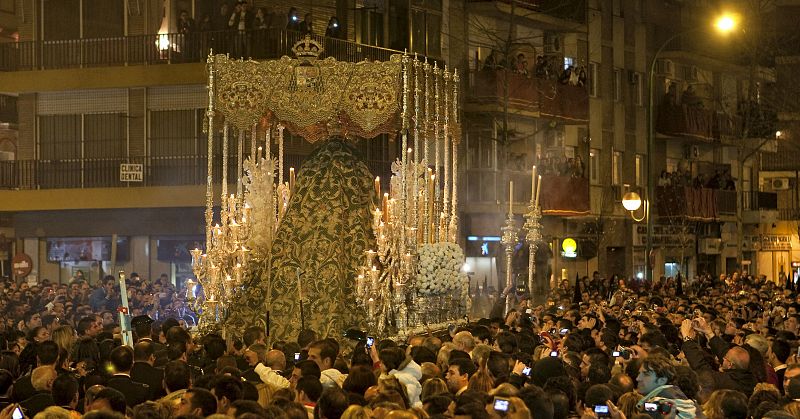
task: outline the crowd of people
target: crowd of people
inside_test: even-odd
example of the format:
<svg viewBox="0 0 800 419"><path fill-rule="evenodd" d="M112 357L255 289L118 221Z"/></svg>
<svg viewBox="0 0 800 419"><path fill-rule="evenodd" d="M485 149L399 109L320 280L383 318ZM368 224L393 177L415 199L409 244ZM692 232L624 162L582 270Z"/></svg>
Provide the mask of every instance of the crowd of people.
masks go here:
<svg viewBox="0 0 800 419"><path fill-rule="evenodd" d="M196 21L192 18L187 10L180 10L176 23L179 38L175 40L176 53L174 59L181 57L188 61L203 57L211 47L217 53L227 53L239 58L265 58L276 52L281 36L281 31L285 31L295 41L306 35L323 35L331 39L341 39L344 33L337 16L331 16L323 32L315 29L311 12L306 13L301 17L300 10L291 6L284 17L277 13L274 6L253 8L252 0L239 0L230 2L222 2L216 14L204 14Z"/></svg>
<svg viewBox="0 0 800 419"><path fill-rule="evenodd" d="M726 190L736 190L736 180L731 175L730 171L726 169L724 170L715 170L714 174L701 173L693 178L689 172L680 170L669 172L663 169L658 180L658 186L684 186L698 188L702 188Z"/></svg>
<svg viewBox="0 0 800 419"><path fill-rule="evenodd" d="M800 418L800 366L797 355L800 329L800 294L764 278L735 274L703 278L690 284L668 279L646 284L613 277L605 281L596 273L573 284L563 283L542 305L533 305L522 290L504 289L490 318L473 319L448 328L394 341L353 329L341 335L324 337L307 328L287 341L272 341L259 326L247 328L237 337L190 333L195 316L166 278L150 281L132 275L127 280L135 345L122 346L116 312L120 299L115 279L108 277L95 289L79 277L66 284L0 283L0 310L5 314L0 341L0 419L25 417L38 418L185 418L214 417L303 419L554 418ZM515 304L506 313L502 304L510 293Z"/></svg>
<svg viewBox="0 0 800 419"><path fill-rule="evenodd" d="M587 79L586 68L583 66L576 67L572 65L563 66L560 56L543 55L537 56L533 68L530 67L526 54L522 52L512 55L510 62L503 57L499 52L492 50L488 56L484 59L481 69L487 71L492 71L505 69L509 69L515 73L529 77L534 76L541 79L557 80L560 84L578 86L586 86Z"/></svg>

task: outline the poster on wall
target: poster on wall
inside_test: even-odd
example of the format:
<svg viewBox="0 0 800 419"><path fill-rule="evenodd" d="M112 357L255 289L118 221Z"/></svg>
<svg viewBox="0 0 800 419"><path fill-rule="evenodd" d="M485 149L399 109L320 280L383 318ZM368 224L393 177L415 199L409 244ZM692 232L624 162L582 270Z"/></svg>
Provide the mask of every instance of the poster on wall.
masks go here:
<svg viewBox="0 0 800 419"><path fill-rule="evenodd" d="M110 261L111 257L111 237L86 237L74 238L48 238L46 242L47 244L47 260L50 262L69 262L92 261ZM127 237L117 237L117 253L116 262L124 262L129 260L129 241Z"/></svg>

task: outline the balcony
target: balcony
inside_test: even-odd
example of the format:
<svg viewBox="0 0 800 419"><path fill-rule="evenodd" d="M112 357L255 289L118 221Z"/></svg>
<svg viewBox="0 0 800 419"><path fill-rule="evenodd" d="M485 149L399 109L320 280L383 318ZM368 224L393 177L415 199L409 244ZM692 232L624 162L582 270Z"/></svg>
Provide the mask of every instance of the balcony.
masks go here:
<svg viewBox="0 0 800 419"><path fill-rule="evenodd" d="M301 39L300 33L286 30L253 30L242 33L235 31L213 31L184 34L173 33L164 35L157 34L117 37L50 41L31 41L0 44L0 71L46 70L114 66L149 65L173 63L204 63L209 53L229 53L233 57L251 57L255 59L275 59L285 55L293 56L291 49L294 43ZM339 61L358 62L366 59L386 61L393 55L402 52L321 36L313 37L324 46L323 57L333 57Z"/></svg>
<svg viewBox="0 0 800 419"><path fill-rule="evenodd" d="M790 171L792 172L800 170L800 159L795 157L796 151L790 151L788 147L782 146L779 141L777 153L760 153L761 166L760 171Z"/></svg>
<svg viewBox="0 0 800 419"><path fill-rule="evenodd" d="M586 23L586 0L468 0L470 6L496 3L497 9L506 12L510 12L512 3L526 19L538 20L539 14L548 17L559 19L573 23ZM532 15L531 11L538 12Z"/></svg>
<svg viewBox="0 0 800 419"><path fill-rule="evenodd" d="M732 216L736 214L736 191L688 187L690 186L658 186L656 190L656 210L659 217L684 217L691 220L702 221L713 221L725 216Z"/></svg>
<svg viewBox="0 0 800 419"><path fill-rule="evenodd" d="M567 124L586 124L588 120L589 108L588 93L584 87L562 84L555 80L537 78L515 73L505 70L481 70L470 73L467 103L467 110L479 111L502 111L504 106L504 99L508 91L508 110L534 117L544 117L554 119Z"/></svg>
<svg viewBox="0 0 800 419"><path fill-rule="evenodd" d="M778 194L773 192L748 191L744 193L743 199L742 218L744 223L751 224L757 224L772 223L778 220L780 216L778 205Z"/></svg>
<svg viewBox="0 0 800 419"><path fill-rule="evenodd" d="M508 180L514 180L514 191L515 211L519 213L524 212L531 198L531 172L517 171L509 171L505 173L492 169L468 169L465 174L464 182L461 186L466 209L478 212L499 212L497 205L503 203L507 206L508 194ZM587 215L590 211L590 204L589 181L585 178L565 176L543 176L540 204L544 215L574 216Z"/></svg>
<svg viewBox="0 0 800 419"><path fill-rule="evenodd" d="M206 185L207 161L206 156L161 156L152 157L93 159L0 161L0 189L17 189L21 190L54 189L98 188L168 186ZM143 164L143 182L120 182L120 165L125 163ZM366 163L374 175L389 179L391 161L367 161ZM287 155L284 160L284 177L288 179L289 167L300 168L306 156L294 155ZM221 182L221 159L215 155L214 164L214 183ZM232 174L236 172L237 161L234 154L228 161L228 172Z"/></svg>
<svg viewBox="0 0 800 419"><path fill-rule="evenodd" d="M800 221L800 208L778 208L778 214L777 219L783 221Z"/></svg>
<svg viewBox="0 0 800 419"><path fill-rule="evenodd" d="M663 105L658 108L657 120L655 129L657 133L672 136L687 137L707 142L718 142L741 137L741 119L721 112L698 107L683 105Z"/></svg>

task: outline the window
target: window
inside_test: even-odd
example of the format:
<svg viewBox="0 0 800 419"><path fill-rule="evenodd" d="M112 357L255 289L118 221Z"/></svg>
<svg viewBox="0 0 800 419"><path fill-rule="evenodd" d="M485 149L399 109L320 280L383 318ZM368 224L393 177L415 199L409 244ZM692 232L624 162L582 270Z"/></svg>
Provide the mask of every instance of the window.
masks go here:
<svg viewBox="0 0 800 419"><path fill-rule="evenodd" d="M643 156L638 153L635 157L635 186L643 186L644 184L643 178L644 168L644 163Z"/></svg>
<svg viewBox="0 0 800 419"><path fill-rule="evenodd" d="M622 184L621 170L622 160L622 152L618 151L614 151L612 155L612 185L618 185Z"/></svg>
<svg viewBox="0 0 800 419"><path fill-rule="evenodd" d="M150 111L150 127L148 155L152 157L170 157L203 155L207 153L206 144L207 136L202 133L203 115L201 110L165 110L163 111ZM229 136L229 141L236 141L233 136Z"/></svg>
<svg viewBox="0 0 800 419"><path fill-rule="evenodd" d="M591 149L589 153L589 175L591 184L600 184L600 172L599 163L600 149Z"/></svg>
<svg viewBox="0 0 800 419"><path fill-rule="evenodd" d="M618 68L615 68L613 74L613 100L618 103L621 99L622 93L622 70Z"/></svg>
<svg viewBox="0 0 800 419"><path fill-rule="evenodd" d="M597 87L599 82L598 77L598 63L590 62L589 65L589 71L587 83L588 83L588 92L591 97L597 97Z"/></svg>
<svg viewBox="0 0 800 419"><path fill-rule="evenodd" d="M86 38L116 37L124 35L124 2L120 0L42 0L42 40L60 40Z"/></svg>
<svg viewBox="0 0 800 419"><path fill-rule="evenodd" d="M426 56L441 57L441 38L442 16L442 2L434 0L415 0L412 2L411 15L411 52L421 54Z"/></svg>

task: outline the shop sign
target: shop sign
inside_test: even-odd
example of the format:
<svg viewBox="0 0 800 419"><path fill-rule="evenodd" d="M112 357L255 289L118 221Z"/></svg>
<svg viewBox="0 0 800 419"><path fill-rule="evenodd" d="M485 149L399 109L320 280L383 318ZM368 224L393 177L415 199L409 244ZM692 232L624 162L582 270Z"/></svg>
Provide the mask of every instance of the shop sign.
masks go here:
<svg viewBox="0 0 800 419"><path fill-rule="evenodd" d="M120 182L143 182L143 164L120 164Z"/></svg>
<svg viewBox="0 0 800 419"><path fill-rule="evenodd" d="M33 263L31 257L24 253L17 253L12 260L12 264L13 274L18 277L24 277L28 276L31 272L33 268Z"/></svg>
<svg viewBox="0 0 800 419"><path fill-rule="evenodd" d="M791 244L791 235L761 235L761 251L789 251L792 249Z"/></svg>
<svg viewBox="0 0 800 419"><path fill-rule="evenodd" d="M654 225L652 238L653 240L653 247L688 247L694 244L696 237L693 226L681 225ZM633 245L645 247L647 243L647 226L637 224L633 226Z"/></svg>

